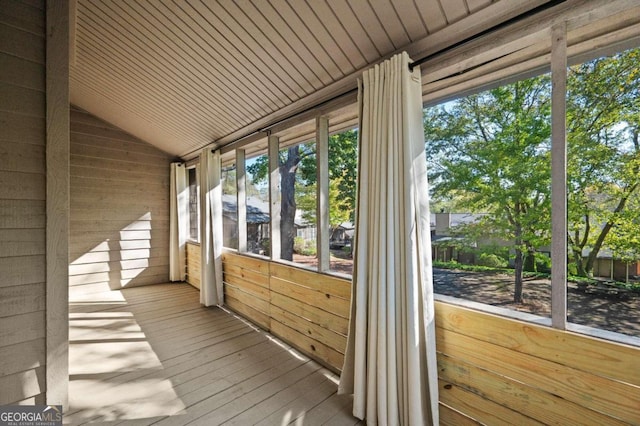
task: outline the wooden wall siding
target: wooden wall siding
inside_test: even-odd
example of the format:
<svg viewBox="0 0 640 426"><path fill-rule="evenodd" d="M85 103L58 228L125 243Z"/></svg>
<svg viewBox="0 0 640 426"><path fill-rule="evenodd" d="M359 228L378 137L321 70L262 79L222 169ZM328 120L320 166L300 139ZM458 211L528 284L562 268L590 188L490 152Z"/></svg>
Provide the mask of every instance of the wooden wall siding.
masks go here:
<svg viewBox="0 0 640 426"><path fill-rule="evenodd" d="M45 246L46 238L46 183L45 154L46 134L45 73L45 13L43 1L0 1L0 227L0 405L19 403L44 403L45 381L45 293L46 271Z"/></svg>
<svg viewBox="0 0 640 426"><path fill-rule="evenodd" d="M186 281L190 284L199 289L200 289L200 260L201 256L199 244L187 243L186 248L186 261L187 265L186 269L187 273Z"/></svg>
<svg viewBox="0 0 640 426"><path fill-rule="evenodd" d="M3 3L0 18L0 125L2 131L0 138L0 272L0 401L0 405L31 400L43 402L45 363L45 187L45 56L45 19L44 4L27 5L20 2Z"/></svg>
<svg viewBox="0 0 640 426"><path fill-rule="evenodd" d="M225 299L225 304L235 311L249 318L258 325L267 330L271 329L269 275L270 262L264 260L226 253L223 257L223 272Z"/></svg>
<svg viewBox="0 0 640 426"><path fill-rule="evenodd" d="M105 291L130 286L159 283L168 281L169 239L169 165L172 157L145 142L141 141L81 110L72 107L71 113L70 264L69 269L72 300L81 301L87 292Z"/></svg>
<svg viewBox="0 0 640 426"><path fill-rule="evenodd" d="M532 324L513 320L437 302L436 307L437 342L441 387L441 402L454 408L483 423L498 424L589 424L595 425L640 424L640 349Z"/></svg>
<svg viewBox="0 0 640 426"><path fill-rule="evenodd" d="M263 328L284 339L305 353L338 372L342 366L348 325L350 290L350 283L343 279L319 274L283 264L232 253L224 253L223 263L226 305Z"/></svg>
<svg viewBox="0 0 640 426"><path fill-rule="evenodd" d="M501 424L505 425L576 424L609 425L640 424L640 349L467 309L436 301L436 315L441 424L449 425ZM335 370L341 369L346 339L351 284L347 281L282 264L226 252L223 258L227 306Z"/></svg>

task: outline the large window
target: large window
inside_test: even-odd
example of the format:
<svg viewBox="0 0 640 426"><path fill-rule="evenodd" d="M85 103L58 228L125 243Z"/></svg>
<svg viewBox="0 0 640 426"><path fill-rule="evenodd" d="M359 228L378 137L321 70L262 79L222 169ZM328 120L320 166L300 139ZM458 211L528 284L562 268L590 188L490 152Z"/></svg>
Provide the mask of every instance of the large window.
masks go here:
<svg viewBox="0 0 640 426"><path fill-rule="evenodd" d="M462 98L424 110L424 126L431 188L432 240L435 292L443 294L546 316L550 315L550 213L550 170L551 84L549 75L541 75Z"/></svg>
<svg viewBox="0 0 640 426"><path fill-rule="evenodd" d="M569 275L568 314L571 322L640 337L640 223L640 49L633 49L609 56L599 58L568 68L567 120L568 154L567 180L568 186L568 219Z"/></svg>

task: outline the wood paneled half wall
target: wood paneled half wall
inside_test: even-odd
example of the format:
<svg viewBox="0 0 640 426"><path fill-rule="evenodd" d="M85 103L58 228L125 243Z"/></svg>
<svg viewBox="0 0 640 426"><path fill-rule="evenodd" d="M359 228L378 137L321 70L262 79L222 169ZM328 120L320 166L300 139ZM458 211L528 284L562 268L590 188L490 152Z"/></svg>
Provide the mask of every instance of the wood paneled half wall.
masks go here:
<svg viewBox="0 0 640 426"><path fill-rule="evenodd" d="M436 306L436 320L441 420L442 425L488 424L497 425L529 425L552 424L611 425L640 424L640 348L602 340L437 301ZM347 280L306 270L286 264L234 253L224 253L223 260L226 306L334 370L341 369L346 344L351 290L351 283Z"/></svg>

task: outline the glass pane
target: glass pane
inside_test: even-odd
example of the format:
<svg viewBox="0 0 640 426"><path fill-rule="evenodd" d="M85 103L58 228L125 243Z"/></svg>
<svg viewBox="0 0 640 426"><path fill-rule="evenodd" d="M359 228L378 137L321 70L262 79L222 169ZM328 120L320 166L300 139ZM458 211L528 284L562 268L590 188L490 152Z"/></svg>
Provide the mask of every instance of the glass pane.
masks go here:
<svg viewBox="0 0 640 426"><path fill-rule="evenodd" d="M550 103L551 87L549 75L541 75L425 109L424 121L431 201L431 228L435 292L550 317Z"/></svg>
<svg viewBox="0 0 640 426"><path fill-rule="evenodd" d="M236 249L238 248L238 233L237 210L237 196L236 173L236 164L222 168L222 174L221 178L223 205L223 245L226 247Z"/></svg>
<svg viewBox="0 0 640 426"><path fill-rule="evenodd" d="M264 255L269 255L269 225L270 221L269 202L268 165L268 155L265 153L260 155L251 157L246 159L245 164L247 173L246 196L247 246L247 250L252 253Z"/></svg>
<svg viewBox="0 0 640 426"><path fill-rule="evenodd" d="M193 168L188 169L189 200L189 238L194 241L199 241L199 208L198 175L197 170L194 166Z"/></svg>
<svg viewBox="0 0 640 426"><path fill-rule="evenodd" d="M281 208L281 259L295 262L317 269L316 228L316 218L317 196L315 142L308 142L281 149L279 157Z"/></svg>
<svg viewBox="0 0 640 426"><path fill-rule="evenodd" d="M331 255L330 262L330 271L352 275L353 261L352 251L355 226L355 201L356 197L357 151L358 134L357 129L352 129L329 136L329 214L330 232L329 247Z"/></svg>
<svg viewBox="0 0 640 426"><path fill-rule="evenodd" d="M568 309L569 321L580 324L640 337L640 211L640 96L640 49L636 48L573 66L568 69L567 124L568 150L568 197L567 201L569 222Z"/></svg>

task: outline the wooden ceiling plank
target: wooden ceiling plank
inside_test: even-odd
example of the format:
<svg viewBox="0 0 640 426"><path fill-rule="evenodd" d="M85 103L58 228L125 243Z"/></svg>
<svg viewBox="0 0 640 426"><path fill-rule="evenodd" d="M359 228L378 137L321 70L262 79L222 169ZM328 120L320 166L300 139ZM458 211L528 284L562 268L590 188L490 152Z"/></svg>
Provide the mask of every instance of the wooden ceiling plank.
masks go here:
<svg viewBox="0 0 640 426"><path fill-rule="evenodd" d="M229 40L209 21L195 8L189 3L180 2L173 5L174 9L177 13L183 13L191 20L198 25L194 29L199 37L212 45L218 46L222 51L226 52L225 58L234 68L239 75L245 76L247 84L253 83L266 89L267 93L263 95L273 103L274 109L290 103L291 101L281 88L268 78L263 77L261 63L257 62L252 64L246 58L240 50L240 44L235 44ZM164 1L165 6L169 1Z"/></svg>
<svg viewBox="0 0 640 426"><path fill-rule="evenodd" d="M131 6L146 19L155 24L158 34L162 34L162 41L172 48L173 54L180 56L185 63L190 65L200 81L213 85L212 89L226 105L232 105L235 112L249 115L253 120L264 111L265 104L251 92L245 82L232 72L220 61L213 58L207 50L196 49L196 45L183 29L173 21L169 20L171 13L162 10L163 5L153 2L149 2Z"/></svg>
<svg viewBox="0 0 640 426"><path fill-rule="evenodd" d="M252 108L247 108L247 104L251 104L252 96L239 97L237 92L234 96L230 96L231 87L222 87L219 83L219 76L211 72L208 64L201 64L201 55L192 56L187 54L192 49L187 45L178 46L180 38L174 33L165 34L165 31L169 31L169 26L159 20L144 9L138 9L138 4L134 2L130 6L130 13L139 14L138 25L152 31L157 42L164 47L161 53L164 57L177 58L175 70L178 76L183 76L184 80L194 81L195 92L205 105L216 104L210 100L216 100L218 105L225 105L224 109L218 106L217 112L223 118L232 111L234 116L243 115L251 115ZM183 64L189 64L188 68ZM258 115L254 114L253 119Z"/></svg>
<svg viewBox="0 0 640 426"><path fill-rule="evenodd" d="M266 2L258 1L259 8L260 12L264 19L272 25L274 29L282 38L288 42L291 47L296 53L309 67L309 68L324 85L331 83L333 80L325 68L323 63L309 49L292 29L289 25L278 13L273 7L270 2Z"/></svg>
<svg viewBox="0 0 640 426"><path fill-rule="evenodd" d="M415 0L415 3L422 19L426 26L429 34L432 34L446 27L447 23L446 17L439 0Z"/></svg>
<svg viewBox="0 0 640 426"><path fill-rule="evenodd" d="M210 25L214 27L221 35L237 48L241 59L238 59L238 67L259 67L263 78L269 81L279 89L290 102L298 98L302 89L276 62L257 42L239 28L233 17L228 14L217 2L208 4L195 0L188 0L188 4L200 13Z"/></svg>
<svg viewBox="0 0 640 426"><path fill-rule="evenodd" d="M344 25L339 21L333 11L325 1L320 2L310 2L309 5L328 32L339 46L349 60L354 69L359 69L368 63L364 56L347 31ZM353 25L353 22L347 25ZM357 25L357 21L354 23Z"/></svg>
<svg viewBox="0 0 640 426"><path fill-rule="evenodd" d="M373 42L377 49L383 56L388 54L396 49L392 41L386 31L379 31L384 28L369 3L361 0L349 0L350 7L354 10L359 21L369 37Z"/></svg>
<svg viewBox="0 0 640 426"><path fill-rule="evenodd" d="M349 57L345 53L340 45L336 41L323 22L318 17L306 2L295 2L295 12L299 18L303 22L305 26L314 36L333 59L338 66L342 76L352 72L355 68Z"/></svg>
<svg viewBox="0 0 640 426"><path fill-rule="evenodd" d="M395 8L391 3L386 0L369 0L371 6L378 19L381 23L395 48L398 49L410 43L410 39L405 28L404 23L400 20Z"/></svg>
<svg viewBox="0 0 640 426"><path fill-rule="evenodd" d="M474 13L490 5L494 0L466 0L467 7L470 13Z"/></svg>
<svg viewBox="0 0 640 426"><path fill-rule="evenodd" d="M467 6L464 0L440 0L441 6L445 14L448 23L451 24L456 22L469 15L469 11L467 10Z"/></svg>
<svg viewBox="0 0 640 426"><path fill-rule="evenodd" d="M418 10L413 0L398 0L391 3L404 27L411 42L422 38L428 34L427 28L421 18Z"/></svg>
<svg viewBox="0 0 640 426"><path fill-rule="evenodd" d="M169 86L158 94L155 88L165 86L168 82L157 80L144 69L131 64L117 56L112 56L113 52L104 49L104 38L94 33L95 26L90 29L83 31L78 44L79 51L78 58L84 55L91 66L90 68L77 66L72 68L72 76L81 73L92 73L94 78L98 76L106 76L103 84L114 89L119 89L123 93L127 93L130 98L130 93L136 93L135 99L150 99L150 107L158 109L160 105L169 104L174 116L177 109L183 111L183 115L193 115L198 114L189 104L185 104L181 96L185 92L175 93L175 86ZM135 84L124 85L128 80ZM84 22L79 22L80 27L84 27ZM165 116L163 120L171 119ZM150 84L155 82L155 85Z"/></svg>
<svg viewBox="0 0 640 426"><path fill-rule="evenodd" d="M257 69L244 67L238 68L236 60L232 52L228 50L224 39L219 40L215 37L220 34L209 26L204 19L186 4L176 4L167 0L162 0L156 3L150 3L158 8L162 7L166 11L166 15L176 27L183 29L184 35L188 38L187 43L192 44L196 51L208 56L211 62L219 63L225 70L226 75L232 75L230 82L233 86L242 87L242 91L249 97L251 93L255 99L260 101L264 111L284 106L287 98L276 88L267 85L259 76ZM215 32L210 34L205 28Z"/></svg>
<svg viewBox="0 0 640 426"><path fill-rule="evenodd" d="M101 50L118 55L123 60L123 69L137 68L136 76L146 76L155 75L154 84L149 85L152 92L158 94L170 91L176 94L178 99L183 98L186 93L190 94L191 102L205 110L209 110L213 120L221 124L224 119L224 112L201 97L204 88L195 88L185 75L188 75L188 70L185 65L169 58L157 59L162 57L162 53L153 54L149 51L154 49L140 39L137 31L130 31L124 24L127 18L117 15L117 11L111 11L117 16L109 16L108 11L97 7L84 15L93 17L92 30L100 30L102 36L111 42L104 45ZM182 68L185 73L177 74L175 68ZM186 104L185 108L193 110L195 105ZM230 121L224 126L234 126Z"/></svg>
<svg viewBox="0 0 640 426"><path fill-rule="evenodd" d="M99 108L104 120L123 130L130 129L134 131L126 131L130 134L164 151L173 155L179 155L175 152L187 145L196 147L201 143L200 139L191 137L189 134L175 133L164 131L157 127L154 122L144 121L144 118L137 114L137 111L132 111L122 107L119 103L114 103L84 85L79 85L74 88L71 98L72 103L87 110ZM180 141L179 147L174 141Z"/></svg>
<svg viewBox="0 0 640 426"><path fill-rule="evenodd" d="M126 99L122 99L118 95L111 92L107 93L95 84L93 79L89 78L75 78L70 82L74 89L74 95L71 100L73 104L88 111L104 106L101 104L97 105L94 103L87 104L82 97L75 95L79 91L85 93L90 92L94 94L87 99L99 98L103 100L105 104L120 105L125 112L124 116L132 116L137 118L139 123L147 124L148 127L153 123L153 127L156 132L176 136L187 139L192 138L203 139L195 131L190 129L176 128L165 122L162 126L154 124L159 122L157 118L146 114L147 109L140 108L138 104L134 105ZM146 141L155 144L159 141L143 139ZM118 124L105 117L105 120L117 125ZM129 132L132 134L139 137L139 135Z"/></svg>
<svg viewBox="0 0 640 426"><path fill-rule="evenodd" d="M357 45L358 49L364 57L367 64L375 62L381 55L376 46L360 23L356 15L346 0L327 0L327 3L332 10L334 14L348 33L352 40Z"/></svg>
<svg viewBox="0 0 640 426"><path fill-rule="evenodd" d="M306 45L308 50L317 58L318 62L322 63L324 68L331 78L332 82L338 79L344 75L340 68L336 62L323 47L315 36L294 11L284 0L271 0L271 5L288 25L301 41Z"/></svg>
<svg viewBox="0 0 640 426"><path fill-rule="evenodd" d="M260 3L260 9L248 0L232 2L237 10L241 10L247 19L251 21L255 28L260 30L264 39L269 40L281 56L283 60L278 60L284 67L289 68L284 60L288 61L292 69L298 75L293 77L299 81L303 79L316 90L323 87L324 83L318 78L315 71L302 57L296 50L292 48L291 43L278 32L273 23L268 20L262 10L263 6L266 10L272 9L266 2ZM230 13L235 14L231 9Z"/></svg>
<svg viewBox="0 0 640 426"><path fill-rule="evenodd" d="M207 134L200 131L201 125L194 121L182 121L178 123L156 109L153 109L152 105L153 101L144 100L140 102L133 103L128 97L121 92L107 91L103 89L107 85L96 87L96 82L100 82L104 80L101 76L88 75L80 77L75 77L71 80L72 84L76 83L90 89L104 97L105 99L123 106L127 111L132 112L146 121L154 124L159 129L165 129L173 134L189 136L205 141L209 139ZM90 108L86 111L92 111Z"/></svg>

